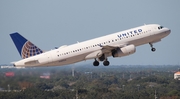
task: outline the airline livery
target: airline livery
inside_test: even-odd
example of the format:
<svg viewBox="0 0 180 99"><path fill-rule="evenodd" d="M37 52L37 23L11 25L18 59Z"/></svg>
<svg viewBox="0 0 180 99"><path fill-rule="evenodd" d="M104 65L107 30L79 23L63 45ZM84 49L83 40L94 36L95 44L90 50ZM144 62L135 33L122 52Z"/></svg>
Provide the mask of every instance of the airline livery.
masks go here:
<svg viewBox="0 0 180 99"><path fill-rule="evenodd" d="M138 46L149 43L152 51L154 52L156 50L153 46L153 43L155 43L159 41L163 38L170 34L171 30L160 25L156 24L148 24L150 25L145 25L134 28L127 30L115 33L97 38L89 40L83 42L79 42L75 44L69 45L64 45L60 47L53 50L48 51L44 51L42 50L32 43L18 33L14 33L10 34L11 37L20 55L23 59L18 61L13 64L16 67L30 67L51 66L60 66L74 63L87 60L90 59L94 59L93 65L95 66L99 66L99 62L103 62L103 66L108 66L110 63L107 58L111 56L115 58L117 57L121 57L129 55L135 53L136 49L136 46Z"/></svg>

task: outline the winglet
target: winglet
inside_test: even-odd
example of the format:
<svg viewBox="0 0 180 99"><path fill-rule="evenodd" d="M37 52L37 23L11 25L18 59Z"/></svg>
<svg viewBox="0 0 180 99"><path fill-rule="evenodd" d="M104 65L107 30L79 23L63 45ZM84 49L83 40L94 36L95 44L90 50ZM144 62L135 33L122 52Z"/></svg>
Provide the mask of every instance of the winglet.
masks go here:
<svg viewBox="0 0 180 99"><path fill-rule="evenodd" d="M20 55L23 59L26 58L37 55L43 53L43 51L35 45L19 34L20 33L15 32L15 33L10 34L11 37Z"/></svg>

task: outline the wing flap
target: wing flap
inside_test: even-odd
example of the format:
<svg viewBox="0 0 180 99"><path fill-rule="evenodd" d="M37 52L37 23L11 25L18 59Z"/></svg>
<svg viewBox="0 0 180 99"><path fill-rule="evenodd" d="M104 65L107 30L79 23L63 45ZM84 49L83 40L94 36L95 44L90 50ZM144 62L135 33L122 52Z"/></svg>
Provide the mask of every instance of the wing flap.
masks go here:
<svg viewBox="0 0 180 99"><path fill-rule="evenodd" d="M123 47L128 44L122 44L120 45L110 45L100 46L104 49L106 49L110 50L114 49L118 47Z"/></svg>
<svg viewBox="0 0 180 99"><path fill-rule="evenodd" d="M99 50L95 51L89 54L84 58L86 59L91 59L99 57L103 54L102 51L103 50Z"/></svg>
<svg viewBox="0 0 180 99"><path fill-rule="evenodd" d="M111 53L112 50L118 48L119 47L123 47L127 44L123 44L119 45L111 45L101 46L102 48L102 52L105 53Z"/></svg>

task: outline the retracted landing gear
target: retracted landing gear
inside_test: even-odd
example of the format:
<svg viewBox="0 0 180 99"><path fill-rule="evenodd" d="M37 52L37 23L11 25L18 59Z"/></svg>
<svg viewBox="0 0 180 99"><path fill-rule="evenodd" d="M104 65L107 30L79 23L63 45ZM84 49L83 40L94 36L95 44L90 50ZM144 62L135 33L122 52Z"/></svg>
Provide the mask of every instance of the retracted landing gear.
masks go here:
<svg viewBox="0 0 180 99"><path fill-rule="evenodd" d="M154 52L156 51L156 48L154 48L152 43L149 43L151 47L151 51Z"/></svg>
<svg viewBox="0 0 180 99"><path fill-rule="evenodd" d="M94 66L99 66L99 62L95 59L95 61L93 63Z"/></svg>

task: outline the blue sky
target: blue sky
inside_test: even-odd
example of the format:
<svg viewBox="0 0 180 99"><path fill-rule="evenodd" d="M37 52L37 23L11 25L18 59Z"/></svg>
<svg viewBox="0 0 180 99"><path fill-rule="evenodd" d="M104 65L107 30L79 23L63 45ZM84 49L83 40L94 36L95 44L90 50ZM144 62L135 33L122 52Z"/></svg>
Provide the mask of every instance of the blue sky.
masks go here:
<svg viewBox="0 0 180 99"><path fill-rule="evenodd" d="M160 24L171 29L171 34L160 42L153 45L158 50L155 52L151 52L150 47L148 44L138 47L135 54L128 56L120 58L108 58L112 65L123 65L121 64L130 65L173 65L180 64L180 46L179 42L180 32L180 1L178 0L112 0L88 0L90 1L82 0L32 0L28 1L22 0L0 0L0 47L0 64L9 63L15 61L22 59L21 58L10 37L9 34L14 32L18 32L39 47L44 50L49 50L53 49L62 45L68 45L86 40L101 36L131 28L145 24L149 24L153 23ZM78 63L79 64L90 64L94 61L89 59L89 61Z"/></svg>

